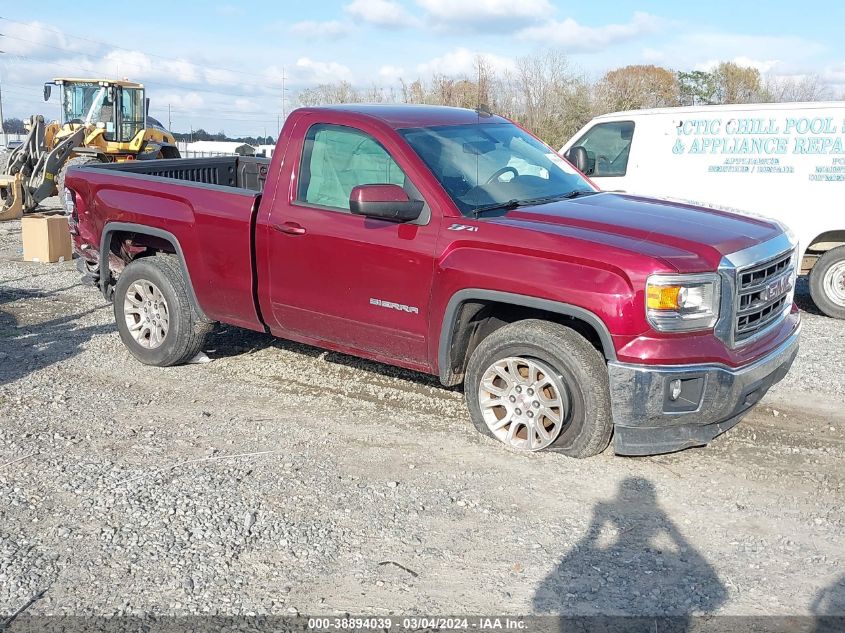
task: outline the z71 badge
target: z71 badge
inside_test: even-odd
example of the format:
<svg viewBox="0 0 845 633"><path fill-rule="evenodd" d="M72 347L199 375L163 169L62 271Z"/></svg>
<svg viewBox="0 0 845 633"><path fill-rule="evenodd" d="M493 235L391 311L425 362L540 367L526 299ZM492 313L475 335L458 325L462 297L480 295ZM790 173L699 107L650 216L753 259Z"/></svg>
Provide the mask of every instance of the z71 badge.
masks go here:
<svg viewBox="0 0 845 633"><path fill-rule="evenodd" d="M447 230L456 231L478 232L478 227L469 225L455 223L449 226Z"/></svg>

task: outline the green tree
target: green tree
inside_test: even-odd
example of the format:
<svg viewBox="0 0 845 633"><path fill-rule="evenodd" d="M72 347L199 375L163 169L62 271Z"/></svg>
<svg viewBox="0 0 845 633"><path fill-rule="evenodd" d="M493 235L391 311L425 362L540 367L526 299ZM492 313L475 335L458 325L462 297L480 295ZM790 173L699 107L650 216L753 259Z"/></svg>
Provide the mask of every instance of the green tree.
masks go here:
<svg viewBox="0 0 845 633"><path fill-rule="evenodd" d="M698 105L715 103L716 97L716 88L715 79L712 73L698 70L692 71L680 71L677 73L679 88L679 99L681 105Z"/></svg>
<svg viewBox="0 0 845 633"><path fill-rule="evenodd" d="M26 130L24 125L24 121L18 118L13 117L3 120L3 128L7 133L12 134L25 134Z"/></svg>

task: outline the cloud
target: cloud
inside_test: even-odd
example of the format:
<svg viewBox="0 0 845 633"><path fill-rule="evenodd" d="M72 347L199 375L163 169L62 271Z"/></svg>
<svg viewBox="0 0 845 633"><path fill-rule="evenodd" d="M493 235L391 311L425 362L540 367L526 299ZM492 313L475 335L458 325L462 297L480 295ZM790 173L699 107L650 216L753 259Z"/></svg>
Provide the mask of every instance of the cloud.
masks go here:
<svg viewBox="0 0 845 633"><path fill-rule="evenodd" d="M257 112L261 111L261 106L252 99L244 98L236 98L233 103L235 110L246 113L251 112Z"/></svg>
<svg viewBox="0 0 845 633"><path fill-rule="evenodd" d="M641 56L644 61L653 62L651 63L662 61L665 57L665 53L664 51L646 47L641 52Z"/></svg>
<svg viewBox="0 0 845 633"><path fill-rule="evenodd" d="M696 64L695 70L707 71L711 71L724 61L729 61L737 65L744 67L749 67L757 69L762 74L767 74L780 64L780 60L775 59L771 60L761 60L755 59L745 56L736 56L736 57L725 59L712 59Z"/></svg>
<svg viewBox="0 0 845 633"><path fill-rule="evenodd" d="M439 74L450 76L472 76L476 71L475 65L477 57L481 55L493 70L498 71L514 69L514 60L491 54L480 53L462 47L418 65L416 70L423 76Z"/></svg>
<svg viewBox="0 0 845 633"><path fill-rule="evenodd" d="M408 27L417 25L419 21L413 16L399 3L394 0L354 0L343 9L354 18L381 27Z"/></svg>
<svg viewBox="0 0 845 633"><path fill-rule="evenodd" d="M306 57L300 57L296 63L296 70L305 72L299 72L299 78L303 80L318 83L325 83L334 82L342 80L351 81L352 77L350 69L345 65L335 62L326 62L316 61Z"/></svg>
<svg viewBox="0 0 845 633"><path fill-rule="evenodd" d="M619 24L610 24L594 27L582 25L571 18L549 21L542 25L524 29L517 34L520 39L533 40L548 45L554 45L566 52L575 53L600 51L620 43L656 33L662 29L667 22L661 18L644 12L635 12L630 22Z"/></svg>
<svg viewBox="0 0 845 633"><path fill-rule="evenodd" d="M393 65L383 65L378 72L378 77L382 80L392 84L398 82L405 74L404 68Z"/></svg>
<svg viewBox="0 0 845 633"><path fill-rule="evenodd" d="M34 55L52 58L69 54L89 54L97 52L100 48L99 44L78 38L73 38L65 35L52 26L36 21L26 23L10 22L3 23L2 51L9 55Z"/></svg>
<svg viewBox="0 0 845 633"><path fill-rule="evenodd" d="M289 31L294 34L312 38L329 38L333 39L348 35L352 29L351 25L337 20L327 21L312 21L308 20L295 23L289 27Z"/></svg>
<svg viewBox="0 0 845 633"><path fill-rule="evenodd" d="M721 61L730 61L743 60L745 65L751 65L758 68L763 72L768 72L776 68L779 74L804 72L808 66L818 66L814 58L826 52L824 46L817 42L794 36L764 36L725 32L697 31L693 29L681 31L663 46L666 58L672 60L673 67L682 69L687 68L710 69Z"/></svg>
<svg viewBox="0 0 845 633"><path fill-rule="evenodd" d="M417 4L426 11L427 20L438 27L451 30L458 29L509 31L542 21L553 14L554 9L548 0L416 0Z"/></svg>
<svg viewBox="0 0 845 633"><path fill-rule="evenodd" d="M204 97L194 92L171 92L158 95L156 100L160 110L162 107L167 108L163 104L170 105L172 109L177 111L181 110L190 111L197 110L203 107L206 103Z"/></svg>

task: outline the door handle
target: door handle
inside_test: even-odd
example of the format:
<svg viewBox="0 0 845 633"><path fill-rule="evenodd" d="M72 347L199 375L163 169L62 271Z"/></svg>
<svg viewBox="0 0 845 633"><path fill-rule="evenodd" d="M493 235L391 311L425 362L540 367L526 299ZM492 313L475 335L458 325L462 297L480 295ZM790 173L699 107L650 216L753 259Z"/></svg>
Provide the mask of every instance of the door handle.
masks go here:
<svg viewBox="0 0 845 633"><path fill-rule="evenodd" d="M286 222L281 224L273 224L272 227L276 230L286 234L295 235L301 235L306 233L306 229L297 223L293 222Z"/></svg>

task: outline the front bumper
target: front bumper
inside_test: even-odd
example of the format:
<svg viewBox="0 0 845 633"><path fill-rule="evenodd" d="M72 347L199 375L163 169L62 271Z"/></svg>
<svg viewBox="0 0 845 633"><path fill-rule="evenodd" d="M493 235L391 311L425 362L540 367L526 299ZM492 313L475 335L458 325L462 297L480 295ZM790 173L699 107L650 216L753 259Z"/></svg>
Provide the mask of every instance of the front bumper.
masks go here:
<svg viewBox="0 0 845 633"><path fill-rule="evenodd" d="M735 425L766 393L769 389L786 375L798 352L800 332L800 325L784 342L766 356L746 366L734 369L722 365L708 364L647 366L616 362L608 363L614 430L614 451L622 455L646 455L672 452L690 447L703 445ZM681 391L677 398L671 399L673 388Z"/></svg>

